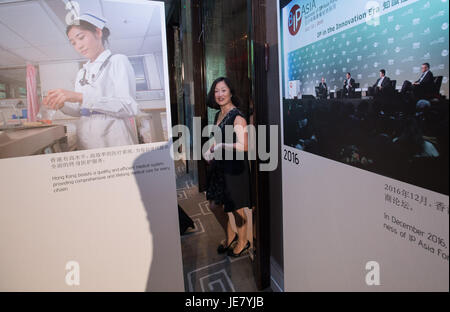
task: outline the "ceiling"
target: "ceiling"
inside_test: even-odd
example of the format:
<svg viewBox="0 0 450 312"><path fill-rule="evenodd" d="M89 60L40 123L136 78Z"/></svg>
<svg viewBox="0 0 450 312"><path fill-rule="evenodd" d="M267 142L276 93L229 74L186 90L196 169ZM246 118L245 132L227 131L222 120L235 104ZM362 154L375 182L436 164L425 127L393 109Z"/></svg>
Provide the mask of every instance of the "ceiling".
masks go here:
<svg viewBox="0 0 450 312"><path fill-rule="evenodd" d="M66 25L65 21L68 11L65 6L70 0L0 0L0 68L23 66L28 62L37 63L82 59L80 55L75 52L69 43L65 33ZM80 6L80 13L88 12L102 16L108 21L107 26L111 32L109 49L114 53L119 53L127 55L139 55L158 52L162 52L161 35L161 18L158 5L144 0L77 0Z"/></svg>

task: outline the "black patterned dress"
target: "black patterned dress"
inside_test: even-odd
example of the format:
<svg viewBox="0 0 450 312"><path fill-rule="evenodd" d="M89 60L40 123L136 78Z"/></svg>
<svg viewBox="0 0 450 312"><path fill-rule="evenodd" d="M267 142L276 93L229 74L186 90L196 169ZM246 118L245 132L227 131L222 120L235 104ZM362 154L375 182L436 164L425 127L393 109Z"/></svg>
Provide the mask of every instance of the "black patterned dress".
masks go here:
<svg viewBox="0 0 450 312"><path fill-rule="evenodd" d="M207 189L206 195L208 200L214 201L217 204L224 204L224 212L231 212L246 207L251 208L250 181L250 172L248 158L245 152L245 160L236 160L236 152L232 160L225 160L225 152L221 160L213 160L210 164L208 172ZM236 133L233 133L233 142L225 142L225 127L234 125L235 118L238 116L245 118L241 112L236 108L232 108L218 126L222 132L222 142L216 142L216 144L221 143L237 143ZM215 116L214 124L217 124L219 112Z"/></svg>

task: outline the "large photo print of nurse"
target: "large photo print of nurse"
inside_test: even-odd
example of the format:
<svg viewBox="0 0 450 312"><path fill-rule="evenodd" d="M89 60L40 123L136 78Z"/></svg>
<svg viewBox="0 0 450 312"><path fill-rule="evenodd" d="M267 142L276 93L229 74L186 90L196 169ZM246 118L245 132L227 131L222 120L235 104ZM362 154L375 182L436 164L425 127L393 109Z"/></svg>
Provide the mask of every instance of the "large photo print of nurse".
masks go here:
<svg viewBox="0 0 450 312"><path fill-rule="evenodd" d="M17 157L62 152L76 151L150 143L168 141L168 97L166 93L169 83L165 81L163 49L164 19L162 7L151 1L103 0L53 0L33 1L0 4L0 35L2 39L0 46L0 158Z"/></svg>

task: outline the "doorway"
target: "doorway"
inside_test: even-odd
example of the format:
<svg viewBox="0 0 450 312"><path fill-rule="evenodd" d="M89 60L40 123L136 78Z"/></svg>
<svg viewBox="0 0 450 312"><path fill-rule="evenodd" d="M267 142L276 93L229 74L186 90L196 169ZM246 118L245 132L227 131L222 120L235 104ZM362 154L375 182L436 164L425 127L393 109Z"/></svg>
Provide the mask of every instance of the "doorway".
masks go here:
<svg viewBox="0 0 450 312"><path fill-rule="evenodd" d="M252 41L252 12L253 2L249 0L194 0L184 2L173 9L173 15L168 21L169 62L171 81L172 120L185 125L193 132L192 117L201 117L203 127L213 123L217 111L206 106L206 96L214 80L223 75L231 80L242 103L240 108L250 125L255 123L254 109L254 57ZM178 204L191 220L193 226L182 235L182 246L186 291L257 291L269 286L262 275L269 273L268 269L262 269L261 254L268 254L268 241L254 240L258 237L259 227L252 221L257 219L258 175L256 171L257 165L255 161L251 162L253 193L253 206L246 209L248 224L248 239L252 245L250 251L239 258L234 259L217 254L217 246L224 237L224 231L210 209L204 192L206 185L206 163L202 161L181 160L176 163Z"/></svg>

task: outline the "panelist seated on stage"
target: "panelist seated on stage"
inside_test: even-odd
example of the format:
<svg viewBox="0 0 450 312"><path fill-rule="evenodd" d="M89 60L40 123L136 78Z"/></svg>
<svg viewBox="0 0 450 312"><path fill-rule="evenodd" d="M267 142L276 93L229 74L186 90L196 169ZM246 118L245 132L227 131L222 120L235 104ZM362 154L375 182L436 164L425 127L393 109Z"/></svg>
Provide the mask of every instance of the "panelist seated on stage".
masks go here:
<svg viewBox="0 0 450 312"><path fill-rule="evenodd" d="M373 86L369 88L369 95L377 97L380 96L385 96L392 95L393 91L392 83L389 77L386 76L386 72L383 68L380 71L380 77Z"/></svg>
<svg viewBox="0 0 450 312"><path fill-rule="evenodd" d="M328 95L328 90L327 85L324 78L322 76L321 82L320 82L318 87L316 87L316 96L321 99L326 99Z"/></svg>
<svg viewBox="0 0 450 312"><path fill-rule="evenodd" d="M409 81L404 81L401 91L402 94L405 95L412 93L415 100L424 99L428 99L432 98L435 90L434 78L433 74L430 70L430 63L423 63L421 67L421 74L418 80L413 83Z"/></svg>
<svg viewBox="0 0 450 312"><path fill-rule="evenodd" d="M346 79L344 80L344 84L342 93L342 97L353 97L355 93L355 80L351 77L351 73L349 71L346 75Z"/></svg>
<svg viewBox="0 0 450 312"><path fill-rule="evenodd" d="M418 80L413 83L413 93L416 98L425 99L430 97L433 95L434 89L434 78L433 74L430 70L430 65L429 63L426 63L422 64L421 69L422 73Z"/></svg>

